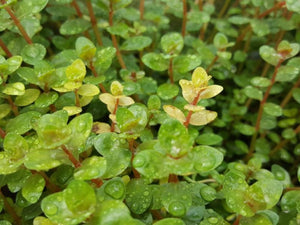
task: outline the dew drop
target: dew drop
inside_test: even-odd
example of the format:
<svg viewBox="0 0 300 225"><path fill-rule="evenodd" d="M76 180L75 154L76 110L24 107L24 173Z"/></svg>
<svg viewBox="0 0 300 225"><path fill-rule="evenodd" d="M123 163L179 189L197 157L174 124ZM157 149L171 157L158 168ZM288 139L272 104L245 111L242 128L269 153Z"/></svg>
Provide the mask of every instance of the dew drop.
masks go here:
<svg viewBox="0 0 300 225"><path fill-rule="evenodd" d="M146 191L142 194L145 196L149 196L150 192L148 191Z"/></svg>
<svg viewBox="0 0 300 225"><path fill-rule="evenodd" d="M133 161L133 166L137 168L137 167L141 167L145 164L145 160L143 156L136 155Z"/></svg>
<svg viewBox="0 0 300 225"><path fill-rule="evenodd" d="M184 216L186 212L186 209L183 203L178 201L174 201L169 205L168 210L173 216L179 216L177 217Z"/></svg>

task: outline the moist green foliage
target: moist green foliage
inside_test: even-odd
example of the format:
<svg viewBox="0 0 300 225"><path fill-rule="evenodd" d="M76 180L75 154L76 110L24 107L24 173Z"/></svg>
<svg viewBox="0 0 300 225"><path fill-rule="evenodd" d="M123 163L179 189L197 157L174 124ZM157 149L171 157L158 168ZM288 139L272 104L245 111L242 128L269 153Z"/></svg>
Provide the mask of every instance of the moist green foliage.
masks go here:
<svg viewBox="0 0 300 225"><path fill-rule="evenodd" d="M7 225L153 225L300 225L300 168L299 164L300 150L300 56L300 0L227 0L221 1L197 0L0 0L0 225Z"/></svg>

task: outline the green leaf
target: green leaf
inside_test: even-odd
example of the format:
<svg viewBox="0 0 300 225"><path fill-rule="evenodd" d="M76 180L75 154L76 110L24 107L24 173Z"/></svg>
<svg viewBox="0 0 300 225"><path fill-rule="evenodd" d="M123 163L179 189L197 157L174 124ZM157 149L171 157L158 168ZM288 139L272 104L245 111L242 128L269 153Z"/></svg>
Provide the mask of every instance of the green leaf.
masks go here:
<svg viewBox="0 0 300 225"><path fill-rule="evenodd" d="M242 225L262 225L260 224L269 225L273 225L273 224L269 219L268 217L260 214L257 214L252 217L242 217L239 224Z"/></svg>
<svg viewBox="0 0 300 225"><path fill-rule="evenodd" d="M110 67L114 58L116 54L116 49L112 47L108 47L101 49L97 51L95 58L95 60L94 65L98 73L101 74L105 73Z"/></svg>
<svg viewBox="0 0 300 225"><path fill-rule="evenodd" d="M181 55L176 57L175 57L173 61L173 67L174 71L176 71L180 73L185 73L194 69L200 65L201 63L201 57L196 55Z"/></svg>
<svg viewBox="0 0 300 225"><path fill-rule="evenodd" d="M251 83L253 86L261 88L268 87L270 84L271 83L269 79L264 77L253 77L250 82L251 82Z"/></svg>
<svg viewBox="0 0 300 225"><path fill-rule="evenodd" d="M168 54L179 54L183 48L184 46L184 41L181 35L182 34L176 33L169 33L164 35L163 35L161 39L161 46L164 52Z"/></svg>
<svg viewBox="0 0 300 225"><path fill-rule="evenodd" d="M168 225L172 224L173 225L185 225L185 224L181 219L175 218L165 218L163 219L158 221L153 224L154 225Z"/></svg>
<svg viewBox="0 0 300 225"><path fill-rule="evenodd" d="M23 168L21 168L16 172L12 174L8 175L7 176L7 186L10 192L15 193L21 190L25 183L27 179L31 176L31 172L30 171Z"/></svg>
<svg viewBox="0 0 300 225"><path fill-rule="evenodd" d="M35 106L42 108L49 106L55 102L58 98L59 97L58 93L54 92L48 92L46 93L42 93L35 102Z"/></svg>
<svg viewBox="0 0 300 225"><path fill-rule="evenodd" d="M10 83L5 85L2 91L4 94L11 95L21 95L25 94L25 88L24 84L20 82L15 82L17 83Z"/></svg>
<svg viewBox="0 0 300 225"><path fill-rule="evenodd" d="M291 139L295 137L296 135L296 134L292 128L288 128L284 129L282 133L282 137L286 139Z"/></svg>
<svg viewBox="0 0 300 225"><path fill-rule="evenodd" d="M1 104L0 107L0 119L1 119L3 118L9 114L11 110L11 106L8 104Z"/></svg>
<svg viewBox="0 0 300 225"><path fill-rule="evenodd" d="M96 51L96 48L92 41L91 41L85 37L78 37L75 44L75 48L78 55L82 60L87 61L91 61L95 55Z"/></svg>
<svg viewBox="0 0 300 225"><path fill-rule="evenodd" d="M268 102L264 104L264 108L263 108L265 113L269 114L267 115L278 117L282 115L282 108L280 107L281 106L273 103Z"/></svg>
<svg viewBox="0 0 300 225"><path fill-rule="evenodd" d="M280 203L281 209L286 212L289 212L296 211L297 206L300 200L300 192L297 190L291 190L293 191L286 192L283 196Z"/></svg>
<svg viewBox="0 0 300 225"><path fill-rule="evenodd" d="M87 218L94 212L96 203L96 197L93 188L88 184L83 181L74 180L69 183L69 185L64 191L49 195L42 200L41 207L46 216L52 221L56 223L60 223L73 225L78 224L82 222Z"/></svg>
<svg viewBox="0 0 300 225"><path fill-rule="evenodd" d="M142 58L143 63L150 68L156 71L164 71L168 69L169 65L169 60L165 58L162 54L156 53L146 53Z"/></svg>
<svg viewBox="0 0 300 225"><path fill-rule="evenodd" d="M11 74L15 71L21 66L22 60L23 60L21 56L13 56L8 59L7 59L6 63L8 67L7 67L5 72L2 73L4 74Z"/></svg>
<svg viewBox="0 0 300 225"><path fill-rule="evenodd" d="M300 69L298 67L286 65L287 66L281 66L278 70L278 74L277 72L276 79L274 80L281 82L286 82L291 81L295 78L296 78L300 71Z"/></svg>
<svg viewBox="0 0 300 225"><path fill-rule="evenodd" d="M199 172L205 172L210 171L214 169L222 163L223 159L223 154L219 151L216 149L212 147L203 145L204 146L198 146L194 148L193 149L191 153L193 160L194 164L194 168Z"/></svg>
<svg viewBox="0 0 300 225"><path fill-rule="evenodd" d="M128 34L129 28L126 24L121 22L117 24L106 28L109 33L111 34L120 36L126 39L127 37L128 39Z"/></svg>
<svg viewBox="0 0 300 225"><path fill-rule="evenodd" d="M255 131L255 128L254 127L247 124L240 123L236 123L234 126L236 130L240 132L241 134L249 136L253 135Z"/></svg>
<svg viewBox="0 0 300 225"><path fill-rule="evenodd" d="M273 166L272 164L271 170L274 175L275 179L276 179L282 183L284 187L289 187L291 184L291 179L289 173L282 167L276 164L274 164Z"/></svg>
<svg viewBox="0 0 300 225"><path fill-rule="evenodd" d="M217 33L214 38L213 41L214 46L218 49L220 49L218 50L224 49L226 48L228 44L228 40L226 36L227 35L225 35L222 33Z"/></svg>
<svg viewBox="0 0 300 225"><path fill-rule="evenodd" d="M200 145L214 145L221 144L219 143L223 141L223 140L222 136L216 135L218 134L208 133L204 133L206 134L199 135L196 139L196 143Z"/></svg>
<svg viewBox="0 0 300 225"><path fill-rule="evenodd" d="M36 64L36 63L44 58L46 54L46 49L43 45L36 43L32 44L29 44L25 46L22 50L21 55L23 59L23 61L27 63L32 65Z"/></svg>
<svg viewBox="0 0 300 225"><path fill-rule="evenodd" d="M300 103L300 88L295 88L292 93L293 98L299 103Z"/></svg>
<svg viewBox="0 0 300 225"><path fill-rule="evenodd" d="M300 45L297 43L289 43L288 41L284 40L278 44L277 51L281 56L284 60L285 60L294 56L297 55L300 49Z"/></svg>
<svg viewBox="0 0 300 225"><path fill-rule="evenodd" d="M9 120L6 126L6 132L13 132L21 135L27 132L32 129L32 125L31 123L32 119L37 118L39 118L41 114L39 112L33 111L29 111L31 112L26 112L19 115L14 118Z"/></svg>
<svg viewBox="0 0 300 225"><path fill-rule="evenodd" d="M159 147L167 154L175 158L180 157L188 153L192 148L193 143L193 139L189 136L188 132L184 125L182 125L179 121L174 119L170 119L161 125L161 126L158 133Z"/></svg>
<svg viewBox="0 0 300 225"><path fill-rule="evenodd" d="M166 100L171 99L178 95L179 91L179 90L178 86L173 84L166 83L161 85L160 85L157 90L157 94L161 99Z"/></svg>
<svg viewBox="0 0 300 225"><path fill-rule="evenodd" d="M76 169L74 173L74 178L78 180L89 180L101 177L105 172L106 170L106 162L105 158L96 156L91 156L83 161L80 168Z"/></svg>
<svg viewBox="0 0 300 225"><path fill-rule="evenodd" d="M24 1L22 6L24 5L24 3L29 7L30 7L32 13L37 13L41 11L41 10L45 8L48 2L48 0L31 0L27 1Z"/></svg>
<svg viewBox="0 0 300 225"><path fill-rule="evenodd" d="M121 173L129 166L131 158L131 153L128 149L128 144L116 134L114 133L103 133L94 138L94 145L97 151L105 158L107 163L107 167L105 173L102 177L104 179L114 177L119 174Z"/></svg>
<svg viewBox="0 0 300 225"><path fill-rule="evenodd" d="M43 171L47 171L53 168L57 167L62 164L70 164L70 162L68 156L60 149L53 149L49 150L43 149L36 149L38 150L33 150L26 154L24 163L25 167L32 170Z"/></svg>
<svg viewBox="0 0 300 225"><path fill-rule="evenodd" d="M127 184L126 189L126 197L125 199L126 203L131 211L132 212L136 214L141 214L143 213L149 208L152 201L152 194L150 186L144 183L145 182L141 179L133 179Z"/></svg>
<svg viewBox="0 0 300 225"><path fill-rule="evenodd" d="M86 69L85 65L82 60L78 59L71 64L71 65L67 67L65 73L66 73L66 77L70 80L73 81L77 82L75 81L81 82L84 78L86 74Z"/></svg>
<svg viewBox="0 0 300 225"><path fill-rule="evenodd" d="M237 16L232 16L228 18L228 21L233 24L237 25L241 25L244 24L249 23L250 19L246 17L235 15Z"/></svg>
<svg viewBox="0 0 300 225"><path fill-rule="evenodd" d="M263 59L264 60L270 64L274 66L276 66L278 63L280 59L281 58L279 54L278 55L274 48L264 45L259 48L259 53L260 55Z"/></svg>
<svg viewBox="0 0 300 225"><path fill-rule="evenodd" d="M260 19L252 19L250 23L254 33L259 37L265 36L270 33L270 29L268 24Z"/></svg>
<svg viewBox="0 0 300 225"><path fill-rule="evenodd" d="M5 152L9 154L13 160L17 160L24 157L24 155L29 149L28 143L26 141L23 137L15 133L7 133L7 134L4 139L3 146Z"/></svg>
<svg viewBox="0 0 300 225"><path fill-rule="evenodd" d="M104 183L101 187L97 192L97 197L101 202L105 200L119 200L123 201L125 197L126 192L126 188L122 178L118 177L114 177L116 178L113 178Z"/></svg>
<svg viewBox="0 0 300 225"><path fill-rule="evenodd" d="M192 204L192 196L189 189L189 186L182 182L183 183L168 183L163 189L161 195L161 200L163 205L167 210L169 213L176 217L181 217L185 216L187 211Z"/></svg>
<svg viewBox="0 0 300 225"><path fill-rule="evenodd" d="M287 0L286 2L286 6L289 11L298 12L300 11L300 5L299 1L295 0Z"/></svg>
<svg viewBox="0 0 300 225"><path fill-rule="evenodd" d="M20 106L26 106L31 104L39 97L40 93L41 92L37 89L26 89L24 95L20 95L16 97L15 101L15 105Z"/></svg>
<svg viewBox="0 0 300 225"><path fill-rule="evenodd" d="M246 96L250 98L258 100L262 100L263 99L263 95L262 91L256 88L251 86L248 86L243 89L243 90Z"/></svg>
<svg viewBox="0 0 300 225"><path fill-rule="evenodd" d="M89 29L90 25L90 22L84 19L78 18L76 19L66 20L61 26L59 30L62 35L73 35L82 33L88 29Z"/></svg>
<svg viewBox="0 0 300 225"><path fill-rule="evenodd" d="M124 42L123 43L120 48L122 50L128 51L141 50L147 47L152 43L152 39L146 36L136 36L128 39Z"/></svg>
<svg viewBox="0 0 300 225"><path fill-rule="evenodd" d="M41 196L46 183L43 177L39 174L33 174L27 179L22 189L22 195L25 199L31 203L36 203L39 199Z"/></svg>

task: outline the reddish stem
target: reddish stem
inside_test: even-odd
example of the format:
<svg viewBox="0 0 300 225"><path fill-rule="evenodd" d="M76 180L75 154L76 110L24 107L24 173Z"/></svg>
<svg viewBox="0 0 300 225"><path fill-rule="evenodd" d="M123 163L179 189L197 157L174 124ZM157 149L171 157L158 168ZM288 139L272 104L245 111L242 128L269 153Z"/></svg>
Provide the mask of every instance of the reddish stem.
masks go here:
<svg viewBox="0 0 300 225"><path fill-rule="evenodd" d="M213 66L217 61L219 57L220 56L216 55L208 67L206 71L207 71L207 73L211 70Z"/></svg>
<svg viewBox="0 0 300 225"><path fill-rule="evenodd" d="M82 19L83 15L78 4L77 4L76 0L73 0L71 4L75 9L77 14L80 19L81 17ZM90 35L89 35L88 31L84 31L84 35L88 38L90 39Z"/></svg>
<svg viewBox="0 0 300 225"><path fill-rule="evenodd" d="M119 98L117 98L115 104L114 110L113 110L112 114L115 115L119 104ZM111 132L114 132L115 130L115 123L116 122L112 121L111 128Z"/></svg>
<svg viewBox="0 0 300 225"><path fill-rule="evenodd" d="M22 224L21 219L17 214L15 210L10 204L7 200L5 196L3 194L0 188L0 197L3 199L4 207L7 212L12 218L14 220L14 224L19 225L21 225Z"/></svg>
<svg viewBox="0 0 300 225"><path fill-rule="evenodd" d="M181 34L182 32L182 37L186 36L185 35L186 30L187 16L187 5L186 0L182 0L183 4L183 15L182 26L182 30Z"/></svg>
<svg viewBox="0 0 300 225"><path fill-rule="evenodd" d="M101 179L98 178L90 180L95 184L97 188L99 188L103 185L103 181Z"/></svg>
<svg viewBox="0 0 300 225"><path fill-rule="evenodd" d="M19 115L18 108L14 103L11 97L11 96L8 95L7 98L8 101L15 116L18 116Z"/></svg>
<svg viewBox="0 0 300 225"><path fill-rule="evenodd" d="M71 151L67 149L65 145L61 145L61 147L65 153L68 157L70 161L71 161L75 168L77 168L81 167L81 165L80 161L75 158Z"/></svg>
<svg viewBox="0 0 300 225"><path fill-rule="evenodd" d="M232 225L239 225L240 219L243 217L240 215L238 215L236 219Z"/></svg>
<svg viewBox="0 0 300 225"><path fill-rule="evenodd" d="M259 19L263 18L268 15L272 12L277 10L285 6L286 2L284 1L277 3L276 5L260 14L258 17Z"/></svg>
<svg viewBox="0 0 300 225"><path fill-rule="evenodd" d="M292 96L293 92L293 90L297 88L299 85L300 87L300 77L297 82L293 85L292 89L290 89L290 90L283 100L280 105L282 109L283 108L284 108L287 103L288 103Z"/></svg>
<svg viewBox="0 0 300 225"><path fill-rule="evenodd" d="M200 11L203 11L203 0L198 0L198 7Z"/></svg>
<svg viewBox="0 0 300 225"><path fill-rule="evenodd" d="M78 93L78 89L75 89L74 93L75 91L75 105L78 107L80 107L80 101Z"/></svg>
<svg viewBox="0 0 300 225"><path fill-rule="evenodd" d="M103 45L100 33L97 25L97 21L95 16L94 13L93 7L91 1L92 0L87 0L86 3L88 10L90 18L91 24L92 24L92 28L96 37L97 41L97 43L101 46Z"/></svg>
<svg viewBox="0 0 300 225"><path fill-rule="evenodd" d="M49 190L53 193L61 191L61 189L56 185L52 183L46 173L42 171L39 171L31 170L32 174L40 174L44 179L46 184L45 184L48 190Z"/></svg>
<svg viewBox="0 0 300 225"><path fill-rule="evenodd" d="M193 111L189 111L187 117L186 116L186 121L184 122L184 126L187 128L190 122L191 117L193 113ZM197 104L199 100L201 91L199 91L196 96L193 100L194 101L190 104L194 105L198 105Z"/></svg>
<svg viewBox="0 0 300 225"><path fill-rule="evenodd" d="M2 40L1 38L0 40L0 46L3 50L7 56L8 57L12 57L13 56L11 52L9 50L5 44Z"/></svg>
<svg viewBox="0 0 300 225"><path fill-rule="evenodd" d="M140 9L140 20L143 20L144 18L144 0L140 0L139 11Z"/></svg>
<svg viewBox="0 0 300 225"><path fill-rule="evenodd" d="M168 180L169 183L178 183L179 181L178 176L174 174L170 174Z"/></svg>
<svg viewBox="0 0 300 225"><path fill-rule="evenodd" d="M5 10L7 11L14 23L17 27L24 38L28 44L33 44L32 40L31 39L28 35L23 26L20 22L20 20L16 17L14 13L8 5L6 8L5 6ZM2 3L6 3L4 2L6 1L2 0Z"/></svg>
<svg viewBox="0 0 300 225"><path fill-rule="evenodd" d="M89 66L89 67L91 70L94 76L94 77L98 77L98 74L94 66L92 61L90 61ZM101 90L101 92L106 93L107 93L107 92L104 86L100 83L99 86Z"/></svg>
<svg viewBox="0 0 300 225"><path fill-rule="evenodd" d="M168 71L169 77L171 84L174 84L173 69L173 58L171 57L169 62L169 66Z"/></svg>
<svg viewBox="0 0 300 225"><path fill-rule="evenodd" d="M129 148L132 154L131 157L131 163L133 174L135 178L140 178L140 174L139 173L132 165L133 159L134 159L135 151L134 143L135 143L134 139L130 139L128 140L129 146Z"/></svg>
<svg viewBox="0 0 300 225"><path fill-rule="evenodd" d="M0 126L0 136L3 140L5 138L6 134L6 133Z"/></svg>
<svg viewBox="0 0 300 225"><path fill-rule="evenodd" d="M248 25L237 38L236 41L236 47L238 43L244 39L247 33L251 30L252 30L252 29L251 25Z"/></svg>
<svg viewBox="0 0 300 225"><path fill-rule="evenodd" d="M116 55L119 63L122 69L126 69L126 66L122 57L122 55L119 49L118 42L115 35L113 34L111 34L112 41L114 48L115 46L116 51ZM113 24L113 16L114 12L113 8L113 4L112 0L110 0L109 5L109 24L112 28Z"/></svg>

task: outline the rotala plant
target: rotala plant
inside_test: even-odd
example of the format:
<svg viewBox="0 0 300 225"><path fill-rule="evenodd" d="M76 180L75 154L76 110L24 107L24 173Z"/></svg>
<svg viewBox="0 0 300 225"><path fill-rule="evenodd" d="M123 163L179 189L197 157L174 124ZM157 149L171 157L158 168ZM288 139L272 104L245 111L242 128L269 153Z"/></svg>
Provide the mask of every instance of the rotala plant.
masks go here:
<svg viewBox="0 0 300 225"><path fill-rule="evenodd" d="M300 143L300 106L300 29L300 0L227 0L223 1L201 0L0 0L0 225L75 225L79 224L102 225L293 225L300 224Z"/></svg>

